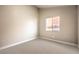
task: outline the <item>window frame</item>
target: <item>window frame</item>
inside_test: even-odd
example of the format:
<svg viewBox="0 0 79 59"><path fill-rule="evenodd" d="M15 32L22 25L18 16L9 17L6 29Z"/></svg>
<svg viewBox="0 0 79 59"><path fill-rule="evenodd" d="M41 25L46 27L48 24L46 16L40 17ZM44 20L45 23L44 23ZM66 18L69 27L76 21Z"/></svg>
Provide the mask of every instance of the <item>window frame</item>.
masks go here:
<svg viewBox="0 0 79 59"><path fill-rule="evenodd" d="M49 17L46 17L45 20L45 30L48 32L59 32L60 30L60 16L53 16ZM51 27L52 29L51 30L47 30L47 18L52 18L52 23ZM59 21L57 25L55 25L59 27L57 28L59 29L53 28L54 27L53 24L53 19L54 17L58 17L59 18L58 22ZM54 22L54 24L55 24L55 23Z"/></svg>

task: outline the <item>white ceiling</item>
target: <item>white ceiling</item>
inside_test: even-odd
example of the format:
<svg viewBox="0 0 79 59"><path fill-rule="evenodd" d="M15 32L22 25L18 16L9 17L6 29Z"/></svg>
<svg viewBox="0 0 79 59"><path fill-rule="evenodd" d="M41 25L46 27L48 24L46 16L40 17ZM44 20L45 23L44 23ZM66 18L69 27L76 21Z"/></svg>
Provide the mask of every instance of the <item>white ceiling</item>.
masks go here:
<svg viewBox="0 0 79 59"><path fill-rule="evenodd" d="M63 6L65 5L35 5L35 7L40 8L49 8L54 7Z"/></svg>

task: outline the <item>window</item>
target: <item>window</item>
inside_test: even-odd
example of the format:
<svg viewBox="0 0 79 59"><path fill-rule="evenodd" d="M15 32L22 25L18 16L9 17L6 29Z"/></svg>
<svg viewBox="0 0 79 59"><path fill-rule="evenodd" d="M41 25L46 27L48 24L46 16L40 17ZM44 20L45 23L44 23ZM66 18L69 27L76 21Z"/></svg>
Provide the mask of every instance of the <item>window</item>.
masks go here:
<svg viewBox="0 0 79 59"><path fill-rule="evenodd" d="M46 31L59 31L60 29L60 17L58 16L54 16L56 17L52 17L46 18Z"/></svg>

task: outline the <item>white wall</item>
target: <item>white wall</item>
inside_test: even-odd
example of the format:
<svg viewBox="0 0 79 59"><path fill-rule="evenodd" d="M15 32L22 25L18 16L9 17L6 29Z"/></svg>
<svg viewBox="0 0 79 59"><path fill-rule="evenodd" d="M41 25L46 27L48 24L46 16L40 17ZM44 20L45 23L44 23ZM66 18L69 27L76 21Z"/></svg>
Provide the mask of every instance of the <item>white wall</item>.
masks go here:
<svg viewBox="0 0 79 59"><path fill-rule="evenodd" d="M60 6L62 7L58 7L48 8L40 9L40 29L39 27L40 31L40 36L43 36L53 38L56 40L66 41L67 42L76 43L77 45L77 7L75 6ZM45 29L45 20L47 17L51 17L52 16L60 16L60 31L58 32L46 32Z"/></svg>
<svg viewBox="0 0 79 59"><path fill-rule="evenodd" d="M0 6L0 33L1 37L0 42L0 47L1 47L12 44L17 43L22 41L27 40L34 38L34 40L37 36L37 28L38 24L37 26L38 18L38 12L37 8L36 8L32 6L18 6L14 5L16 6Z"/></svg>

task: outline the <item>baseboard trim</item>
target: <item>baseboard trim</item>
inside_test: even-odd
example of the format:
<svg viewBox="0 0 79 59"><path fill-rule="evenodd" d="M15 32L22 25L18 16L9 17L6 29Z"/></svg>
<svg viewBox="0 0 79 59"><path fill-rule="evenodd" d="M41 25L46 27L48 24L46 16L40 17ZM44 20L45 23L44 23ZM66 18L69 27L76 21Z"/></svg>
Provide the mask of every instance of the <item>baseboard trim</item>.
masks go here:
<svg viewBox="0 0 79 59"><path fill-rule="evenodd" d="M0 51L4 49L6 49L10 47L18 45L23 43L28 42L37 38L38 37L34 38L36 37L32 38L28 39L30 40L26 40L19 42L8 45L1 47L0 46Z"/></svg>
<svg viewBox="0 0 79 59"><path fill-rule="evenodd" d="M52 39L54 38L50 38L43 36L38 37L41 39L44 39L56 42L68 45L76 47L78 47L77 44L68 42L58 40Z"/></svg>

